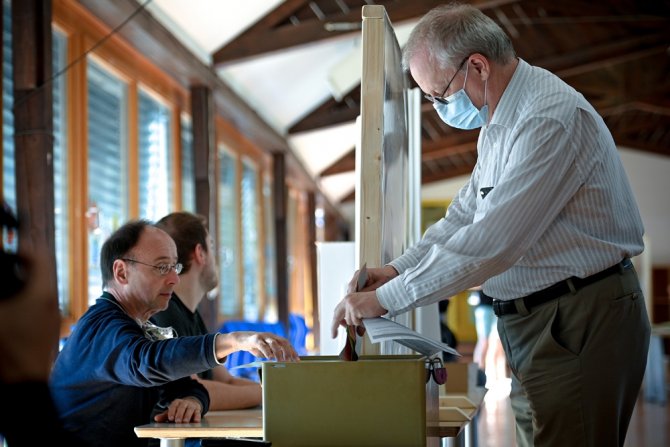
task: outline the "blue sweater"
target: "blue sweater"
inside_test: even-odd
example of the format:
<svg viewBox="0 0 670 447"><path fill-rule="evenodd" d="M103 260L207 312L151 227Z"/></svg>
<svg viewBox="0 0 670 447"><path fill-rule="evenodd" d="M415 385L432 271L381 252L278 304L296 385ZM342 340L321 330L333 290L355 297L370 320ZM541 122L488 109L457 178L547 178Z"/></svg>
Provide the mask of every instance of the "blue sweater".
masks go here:
<svg viewBox="0 0 670 447"><path fill-rule="evenodd" d="M133 427L151 422L155 413L163 410L175 398L194 396L203 403L203 415L209 407L209 396L203 386L188 377L218 365L214 352L215 334L152 341L146 338L141 327L121 309L112 295L105 292L80 319L56 360L50 379L51 392L60 417L66 429L94 446L147 446L147 440L136 438Z"/></svg>

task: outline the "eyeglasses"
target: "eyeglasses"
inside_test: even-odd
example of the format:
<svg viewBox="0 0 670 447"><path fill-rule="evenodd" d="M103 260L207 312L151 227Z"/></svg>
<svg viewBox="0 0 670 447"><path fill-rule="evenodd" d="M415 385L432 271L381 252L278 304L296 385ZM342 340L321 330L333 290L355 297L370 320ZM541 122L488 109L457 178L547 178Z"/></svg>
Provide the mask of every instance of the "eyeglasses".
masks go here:
<svg viewBox="0 0 670 447"><path fill-rule="evenodd" d="M126 258L120 258L120 260L140 264L151 267L157 270L161 276L165 276L174 270L177 274L181 273L183 266L181 263L169 264L161 264L155 265L142 262L134 259Z"/></svg>
<svg viewBox="0 0 670 447"><path fill-rule="evenodd" d="M443 364L442 360L438 356L437 358L425 360L428 367L426 370L426 382L427 384L432 374L434 380L438 385L442 385L446 383L447 377L447 371Z"/></svg>
<svg viewBox="0 0 670 447"><path fill-rule="evenodd" d="M442 94L438 96L434 96L429 94L424 95L425 98L432 103L438 102L444 104L448 104L448 101L444 97L448 90L451 84L454 80L456 76L460 71L467 60L468 60L469 56L464 58L455 73L450 80Z"/></svg>

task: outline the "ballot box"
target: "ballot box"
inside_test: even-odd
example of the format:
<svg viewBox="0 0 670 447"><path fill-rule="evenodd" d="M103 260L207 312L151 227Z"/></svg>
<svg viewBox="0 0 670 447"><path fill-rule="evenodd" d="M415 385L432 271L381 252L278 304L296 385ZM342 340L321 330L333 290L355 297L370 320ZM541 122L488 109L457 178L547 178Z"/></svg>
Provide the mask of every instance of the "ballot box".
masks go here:
<svg viewBox="0 0 670 447"><path fill-rule="evenodd" d="M297 363L265 362L261 365L261 378L263 398L263 412L264 440L271 442L273 447L378 446L425 446L427 414L431 417L438 417L434 409L439 407L439 388L432 383L432 378L427 382L426 357L417 355L398 355L394 356L361 356L358 361L342 361L336 356L322 356L304 357ZM427 403L433 410L427 411Z"/></svg>

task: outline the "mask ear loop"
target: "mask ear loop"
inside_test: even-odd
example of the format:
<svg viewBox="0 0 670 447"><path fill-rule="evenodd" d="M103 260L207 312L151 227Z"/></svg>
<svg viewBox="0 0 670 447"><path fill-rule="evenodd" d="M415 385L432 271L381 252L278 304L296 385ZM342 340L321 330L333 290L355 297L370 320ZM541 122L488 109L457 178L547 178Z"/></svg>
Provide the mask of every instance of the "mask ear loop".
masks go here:
<svg viewBox="0 0 670 447"><path fill-rule="evenodd" d="M487 79L485 81L485 92L484 103L482 107L482 108L488 105L487 102L487 94L488 76ZM487 115L486 120L488 123L488 117Z"/></svg>
<svg viewBox="0 0 670 447"><path fill-rule="evenodd" d="M469 61L467 61L466 66L466 72L464 80L464 84L462 89L465 90L465 87L467 83L468 72L469 68Z"/></svg>
<svg viewBox="0 0 670 447"><path fill-rule="evenodd" d="M482 109L478 109L481 111L486 105L487 107L487 98L488 88L487 90L488 82L488 76L485 82L485 90L484 103L482 107ZM464 90L467 83L468 72L469 66L469 60L467 64L466 62L466 71L463 89ZM485 120L488 125L488 113Z"/></svg>

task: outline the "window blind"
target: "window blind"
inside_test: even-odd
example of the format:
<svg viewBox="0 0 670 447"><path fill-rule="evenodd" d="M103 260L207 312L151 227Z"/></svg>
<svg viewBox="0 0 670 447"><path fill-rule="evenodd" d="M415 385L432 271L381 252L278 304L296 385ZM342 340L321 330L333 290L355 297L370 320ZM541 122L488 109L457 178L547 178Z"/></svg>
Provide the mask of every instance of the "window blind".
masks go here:
<svg viewBox="0 0 670 447"><path fill-rule="evenodd" d="M194 158L193 139L192 124L189 118L182 117L181 124L181 164L182 170L181 174L182 182L182 208L186 211L195 212L196 208L195 197L195 173Z"/></svg>
<svg viewBox="0 0 670 447"><path fill-rule="evenodd" d="M259 316L258 300L260 295L258 266L260 262L259 253L258 202L257 197L258 177L256 168L245 160L243 163L241 185L241 209L243 272L243 288L244 318L250 320L257 320Z"/></svg>
<svg viewBox="0 0 670 447"><path fill-rule="evenodd" d="M238 285L238 236L237 191L236 158L224 150L220 150L219 203L219 243L220 283L219 287L220 293L220 313L225 317L235 316L239 315Z"/></svg>
<svg viewBox="0 0 670 447"><path fill-rule="evenodd" d="M89 235L88 239L89 261L88 265L89 277L89 305L100 295L102 285L99 262L100 246L112 232L127 219L127 167L125 150L127 138L127 86L122 82L89 58L89 64L87 72L88 86L88 178L89 208L87 214Z"/></svg>
<svg viewBox="0 0 670 447"><path fill-rule="evenodd" d="M2 135L3 139L3 201L16 213L16 196L14 142L13 89L12 43L11 6L9 0L3 0L3 81L2 95L3 107ZM15 251L17 247L17 241L16 234L3 232L3 246L6 250Z"/></svg>
<svg viewBox="0 0 670 447"><path fill-rule="evenodd" d="M70 305L69 294L69 267L68 232L69 224L68 201L68 185L66 131L67 118L66 113L66 81L65 74L53 79L53 127L54 145L53 150L54 168L54 202L55 248L59 306L63 314L68 314ZM52 44L53 48L52 61L54 75L60 72L67 64L67 40L66 35L54 30Z"/></svg>
<svg viewBox="0 0 670 447"><path fill-rule="evenodd" d="M166 106L155 100L144 91L139 91L139 98L139 190L139 216L155 222L170 212L174 188L170 152L171 145L170 130L171 123L170 111Z"/></svg>

